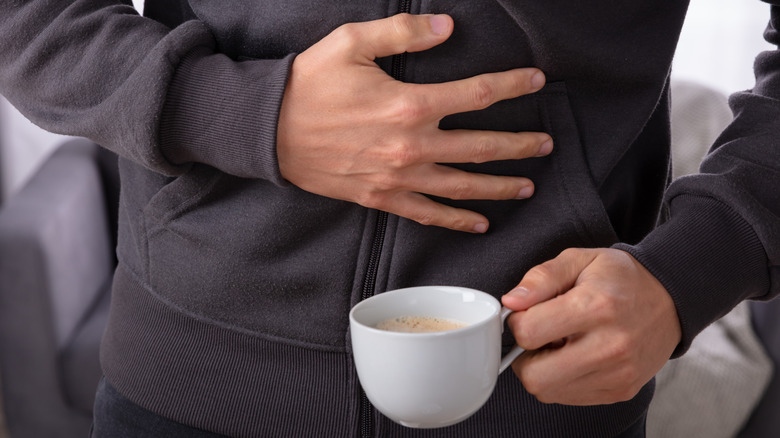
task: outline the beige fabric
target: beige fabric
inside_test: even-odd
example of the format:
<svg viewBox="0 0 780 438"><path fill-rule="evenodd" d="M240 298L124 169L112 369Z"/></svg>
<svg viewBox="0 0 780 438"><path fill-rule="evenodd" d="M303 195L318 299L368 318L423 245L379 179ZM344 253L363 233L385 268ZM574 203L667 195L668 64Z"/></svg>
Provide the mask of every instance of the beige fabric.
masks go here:
<svg viewBox="0 0 780 438"><path fill-rule="evenodd" d="M748 303L742 303L726 316L706 329L697 337L688 353L681 358L669 362L657 376L657 391L648 415L647 438L689 437L714 438L734 437L744 424L766 388L772 373L772 364L752 330Z"/></svg>

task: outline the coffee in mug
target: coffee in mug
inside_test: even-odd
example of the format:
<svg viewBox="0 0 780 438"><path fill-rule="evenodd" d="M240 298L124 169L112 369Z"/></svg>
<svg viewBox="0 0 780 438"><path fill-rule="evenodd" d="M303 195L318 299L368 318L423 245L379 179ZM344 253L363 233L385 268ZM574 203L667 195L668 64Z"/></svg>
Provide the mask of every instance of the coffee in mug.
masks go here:
<svg viewBox="0 0 780 438"><path fill-rule="evenodd" d="M377 328L381 330L410 333L422 333L446 331L466 327L466 323L447 318L428 316L401 316L386 319L377 324Z"/></svg>

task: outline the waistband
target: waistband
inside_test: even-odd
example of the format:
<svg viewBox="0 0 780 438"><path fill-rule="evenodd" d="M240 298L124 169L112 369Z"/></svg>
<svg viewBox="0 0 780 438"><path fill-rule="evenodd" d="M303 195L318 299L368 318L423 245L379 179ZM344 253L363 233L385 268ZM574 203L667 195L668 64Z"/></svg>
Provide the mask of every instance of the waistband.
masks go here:
<svg viewBox="0 0 780 438"><path fill-rule="evenodd" d="M349 352L315 350L278 342L209 323L168 306L120 266L115 275L109 324L101 347L101 362L106 377L123 396L147 410L177 422L223 435L242 437L275 436L359 436L360 387ZM500 377L494 393L483 409L463 423L445 429L423 430L409 429L394 423L379 414L375 418L376 436L505 436L554 437L567 436L608 437L617 435L643 418L652 397L654 382L649 382L632 401L605 406L579 407L542 404L526 392L512 372L505 372Z"/></svg>

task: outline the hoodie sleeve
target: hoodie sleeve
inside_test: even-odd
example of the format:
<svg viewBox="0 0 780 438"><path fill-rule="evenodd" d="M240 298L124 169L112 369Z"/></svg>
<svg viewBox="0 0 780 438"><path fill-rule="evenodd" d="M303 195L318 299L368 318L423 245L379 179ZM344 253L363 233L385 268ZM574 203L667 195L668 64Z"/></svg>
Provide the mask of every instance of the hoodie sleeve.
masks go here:
<svg viewBox="0 0 780 438"><path fill-rule="evenodd" d="M217 52L214 37L204 23L194 20L171 29L154 20L139 16L133 7L118 0L73 0L56 2L41 0L9 0L0 3L0 91L25 117L42 128L55 133L86 137L123 156L162 174L173 176L183 173L191 162L204 163L236 176L267 179L282 185L275 148L278 113L293 55L283 59L239 62Z"/></svg>
<svg viewBox="0 0 780 438"><path fill-rule="evenodd" d="M679 356L687 350L695 336L708 325L727 313L740 302L746 299L767 300L780 294L780 50L771 50L759 55L755 63L756 85L753 89L732 95L729 102L735 117L729 127L720 135L701 165L700 173L675 180L666 193L664 203L666 220L636 246L620 244L615 247L628 251L664 284L675 302L682 328L682 340L674 356ZM766 40L776 46L780 46L780 1L772 0L771 20L764 34Z"/></svg>

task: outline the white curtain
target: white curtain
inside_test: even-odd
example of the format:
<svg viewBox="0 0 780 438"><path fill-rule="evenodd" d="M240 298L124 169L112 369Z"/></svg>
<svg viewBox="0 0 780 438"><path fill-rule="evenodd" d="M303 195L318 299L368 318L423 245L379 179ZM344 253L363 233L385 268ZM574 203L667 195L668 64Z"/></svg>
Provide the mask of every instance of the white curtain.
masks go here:
<svg viewBox="0 0 780 438"><path fill-rule="evenodd" d="M758 0L691 0L689 13L684 25L673 67L673 78L695 82L715 89L725 94L752 88L754 84L753 61L757 54L773 47L764 41L762 34L769 20L769 5Z"/></svg>

